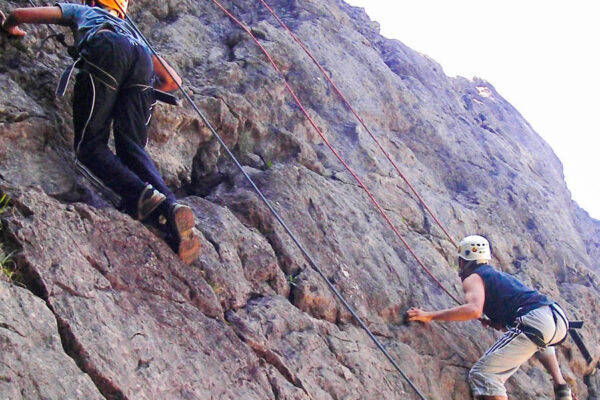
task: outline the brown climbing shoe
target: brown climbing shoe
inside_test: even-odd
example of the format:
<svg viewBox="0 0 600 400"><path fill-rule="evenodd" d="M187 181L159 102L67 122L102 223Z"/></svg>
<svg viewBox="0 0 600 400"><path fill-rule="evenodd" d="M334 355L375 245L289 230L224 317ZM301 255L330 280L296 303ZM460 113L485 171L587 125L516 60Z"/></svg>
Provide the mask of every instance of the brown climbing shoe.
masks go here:
<svg viewBox="0 0 600 400"><path fill-rule="evenodd" d="M166 200L166 196L157 190L151 185L147 184L142 191L138 200L137 205L137 209L136 218L141 221L143 221Z"/></svg>
<svg viewBox="0 0 600 400"><path fill-rule="evenodd" d="M179 256L185 264L190 264L197 259L199 253L200 247L199 233L194 229L195 223L194 215L190 207L176 203L171 206L167 220L169 227L169 232L171 236L171 247Z"/></svg>

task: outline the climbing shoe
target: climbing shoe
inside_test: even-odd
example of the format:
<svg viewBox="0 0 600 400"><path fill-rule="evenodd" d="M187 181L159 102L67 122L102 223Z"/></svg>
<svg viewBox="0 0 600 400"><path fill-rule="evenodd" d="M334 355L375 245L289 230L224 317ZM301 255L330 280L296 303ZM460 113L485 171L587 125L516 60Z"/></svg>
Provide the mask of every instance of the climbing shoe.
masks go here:
<svg viewBox="0 0 600 400"><path fill-rule="evenodd" d="M137 205L137 209L136 218L141 221L143 221L150 216L151 213L155 210L166 200L166 196L158 191L159 190L154 189L152 185L147 184L142 191L138 200Z"/></svg>
<svg viewBox="0 0 600 400"><path fill-rule="evenodd" d="M169 234L169 243L174 251L178 254L182 261L186 264L191 264L198 257L200 246L199 234L194 228L195 224L194 215L190 207L176 203L175 202L169 209L169 214L167 218L167 222Z"/></svg>
<svg viewBox="0 0 600 400"><path fill-rule="evenodd" d="M561 384L556 387L554 391L555 393L555 399L558 400L572 400L572 396L570 387L566 384Z"/></svg>

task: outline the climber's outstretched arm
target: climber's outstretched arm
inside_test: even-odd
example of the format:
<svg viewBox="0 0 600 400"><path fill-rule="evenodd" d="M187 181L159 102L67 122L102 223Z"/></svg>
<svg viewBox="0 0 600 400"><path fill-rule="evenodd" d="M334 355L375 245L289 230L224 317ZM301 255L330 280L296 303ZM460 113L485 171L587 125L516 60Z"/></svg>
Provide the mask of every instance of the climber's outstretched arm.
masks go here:
<svg viewBox="0 0 600 400"><path fill-rule="evenodd" d="M433 320L442 321L465 321L479 318L482 316L485 297L485 289L482 278L476 274L472 274L463 281L463 288L465 295L465 304L448 309L437 311L426 311L416 308L411 308L407 313L408 316L407 321L417 321L427 323Z"/></svg>
<svg viewBox="0 0 600 400"><path fill-rule="evenodd" d="M8 17L5 17L4 14L0 12L0 17L2 21L1 30L13 36L25 36L26 32L19 28L19 24L25 23L42 24L59 24L63 21L61 9L57 6L53 6L50 7L17 8L10 13Z"/></svg>

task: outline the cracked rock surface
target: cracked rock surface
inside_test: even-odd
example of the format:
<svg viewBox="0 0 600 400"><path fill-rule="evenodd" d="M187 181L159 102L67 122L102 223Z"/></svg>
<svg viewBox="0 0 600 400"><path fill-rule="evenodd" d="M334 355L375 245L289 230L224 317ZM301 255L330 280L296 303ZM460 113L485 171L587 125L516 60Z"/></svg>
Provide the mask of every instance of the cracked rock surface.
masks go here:
<svg viewBox="0 0 600 400"><path fill-rule="evenodd" d="M109 200L74 170L69 97L54 98L54 85L68 61L62 48L51 40L37 53L41 40L50 33L45 26L29 26L25 39L0 38L0 190L12 200L0 215L2 255L15 251L0 277L0 399L314 399L417 399L415 394L356 323L239 172L190 106L156 106L147 149L170 187L194 212L201 237L201 255L191 266L184 266L161 239L140 223L114 209ZM223 5L250 27L283 72L278 77L254 43L211 2L135 0L129 12L158 50L183 76L187 91L322 271L429 400L470 399L466 377L470 367L499 334L474 323L403 325L403 315L411 305L428 309L452 306L452 301L427 277L354 181L301 114L282 84L287 80L327 138L362 179L415 252L453 294L462 292L455 268L455 249L305 54L257 2L245 0L223 1ZM572 318L586 320L582 335L593 354L598 354L600 341L600 224L572 202L558 158L519 113L487 82L480 79L448 78L436 62L384 36L362 10L338 0L273 0L268 2L307 45L455 240L475 232L488 235L494 247L494 264L558 301ZM551 381L539 362L531 360L506 383L511 398L529 400L553 397ZM580 399L598 399L598 375L582 378L588 367L571 340L557 350L563 371ZM21 4L0 0L0 10L7 11Z"/></svg>
<svg viewBox="0 0 600 400"><path fill-rule="evenodd" d="M104 399L88 375L82 372L71 358L64 353L58 331L56 318L44 302L29 291L0 279L0 394L3 399L63 399L67 398L78 399Z"/></svg>

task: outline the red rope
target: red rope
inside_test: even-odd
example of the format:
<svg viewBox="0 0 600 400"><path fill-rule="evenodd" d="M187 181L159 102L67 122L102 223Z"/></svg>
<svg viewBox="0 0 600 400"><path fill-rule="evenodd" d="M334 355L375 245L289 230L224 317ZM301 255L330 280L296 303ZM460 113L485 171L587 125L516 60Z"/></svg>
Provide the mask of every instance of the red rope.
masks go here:
<svg viewBox="0 0 600 400"><path fill-rule="evenodd" d="M455 242L433 212L398 167L387 152L382 146L360 116L354 109L346 98L341 92L337 86L327 73L321 64L312 53L305 45L278 16L272 8L267 4L265 0L259 0L260 2L276 20L284 30L288 32L295 42L299 45L318 68L322 74L342 101L361 124L394 168L398 174L404 181L422 205L427 211L452 244L457 247ZM573 400L578 400L573 390L572 396Z"/></svg>
<svg viewBox="0 0 600 400"><path fill-rule="evenodd" d="M262 4L277 21L281 25L283 29L287 31L298 45L299 45L318 68L330 84L336 93L364 128L391 164L398 174L404 181L418 200L427 211L452 244L456 247L458 246L424 200L422 198L402 172L365 123L361 117L354 109L332 80L319 62L303 43L289 28L268 5L264 0L259 0Z"/></svg>
<svg viewBox="0 0 600 400"><path fill-rule="evenodd" d="M326 145L352 176L358 184L365 192L396 235L421 267L437 285L457 303L462 304L455 296L451 294L435 276L431 272L420 259L393 224L383 209L368 189L357 175L331 145L304 107L293 90L283 76L283 75L271 56L249 29L220 4L219 0L212 0L215 5L220 9L234 22L251 37L253 41L257 44L270 63L283 80L285 87L317 133Z"/></svg>

